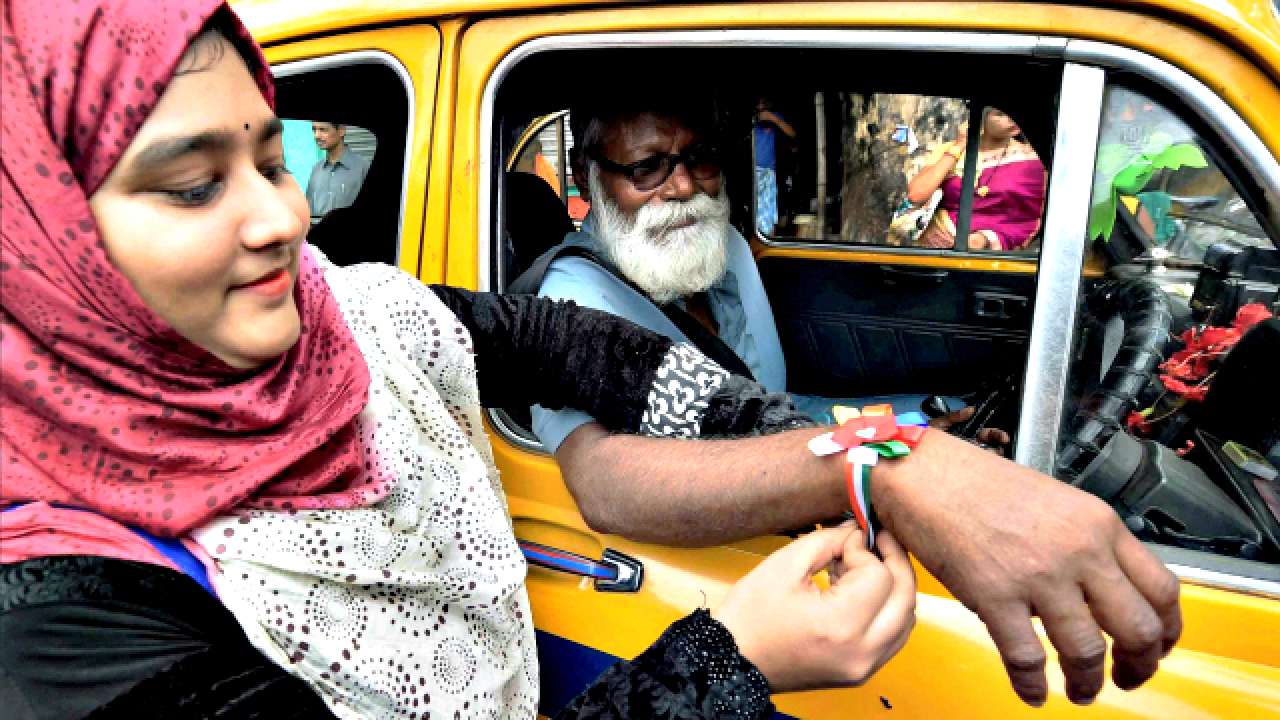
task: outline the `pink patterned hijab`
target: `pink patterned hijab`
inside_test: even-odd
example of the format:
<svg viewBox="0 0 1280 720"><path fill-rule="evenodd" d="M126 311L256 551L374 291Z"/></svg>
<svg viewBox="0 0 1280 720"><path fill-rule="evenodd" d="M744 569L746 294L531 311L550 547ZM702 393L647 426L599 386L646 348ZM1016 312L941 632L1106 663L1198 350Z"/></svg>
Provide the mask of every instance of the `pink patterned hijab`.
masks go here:
<svg viewBox="0 0 1280 720"><path fill-rule="evenodd" d="M178 3L129 0L6 0L0 7L3 99L0 211L0 506L38 500L88 509L164 536L178 535L239 504L289 509L364 506L388 492L387 482L373 477L353 423L368 399L369 371L310 251L304 251L295 297L303 321L298 344L269 364L250 372L234 370L179 335L144 305L128 281L110 264L87 200L118 161L171 78L185 49L216 11L230 13L221 0L189 0ZM274 99L269 70L257 47L232 15L247 60L268 103Z"/></svg>

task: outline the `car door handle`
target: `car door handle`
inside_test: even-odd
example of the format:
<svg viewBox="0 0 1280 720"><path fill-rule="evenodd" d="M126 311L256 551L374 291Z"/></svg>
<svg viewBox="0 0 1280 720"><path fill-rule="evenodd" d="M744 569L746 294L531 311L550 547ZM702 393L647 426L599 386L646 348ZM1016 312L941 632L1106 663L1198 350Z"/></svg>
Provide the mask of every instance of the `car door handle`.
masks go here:
<svg viewBox="0 0 1280 720"><path fill-rule="evenodd" d="M932 269L919 269L903 268L887 265L880 265L879 268L882 274L883 281L887 284L895 284L900 281L914 283L941 284L948 275L949 271Z"/></svg>
<svg viewBox="0 0 1280 720"><path fill-rule="evenodd" d="M973 311L976 316L987 319L1008 320L1024 316L1029 304L1027 297L1005 293L984 291L978 291L973 293Z"/></svg>
<svg viewBox="0 0 1280 720"><path fill-rule="evenodd" d="M601 560L594 560L588 557L531 541L517 539L524 557L529 564L559 572L591 578L597 591L608 592L636 592L640 589L644 576L642 562L610 548L604 548Z"/></svg>

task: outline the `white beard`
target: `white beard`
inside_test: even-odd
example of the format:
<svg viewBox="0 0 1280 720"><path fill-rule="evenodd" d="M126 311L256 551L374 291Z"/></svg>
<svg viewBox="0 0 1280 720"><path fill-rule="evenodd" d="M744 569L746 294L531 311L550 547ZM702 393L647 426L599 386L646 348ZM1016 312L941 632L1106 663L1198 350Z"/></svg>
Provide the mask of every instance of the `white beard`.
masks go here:
<svg viewBox="0 0 1280 720"><path fill-rule="evenodd" d="M631 218L622 212L606 192L597 166L592 162L588 175L592 214L596 221L595 234L603 250L620 271L659 304L667 304L679 298L707 290L723 277L727 266L727 240L729 228L729 201L723 187L715 198L700 192L687 201L666 201L659 205L644 204ZM694 223L685 227L674 227L690 221Z"/></svg>

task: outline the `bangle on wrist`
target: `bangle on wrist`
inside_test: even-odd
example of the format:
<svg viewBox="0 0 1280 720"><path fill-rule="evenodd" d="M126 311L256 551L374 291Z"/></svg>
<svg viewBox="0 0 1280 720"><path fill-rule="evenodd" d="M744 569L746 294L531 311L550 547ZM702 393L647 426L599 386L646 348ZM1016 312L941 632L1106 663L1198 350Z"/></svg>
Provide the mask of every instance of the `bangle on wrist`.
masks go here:
<svg viewBox="0 0 1280 720"><path fill-rule="evenodd" d="M943 153L950 156L958 162L964 152L963 147L953 142L948 149Z"/></svg>
<svg viewBox="0 0 1280 720"><path fill-rule="evenodd" d="M832 412L840 426L835 430L812 438L807 446L817 457L844 451L846 463L844 473L846 488L855 519L867 537L868 550L874 548L875 539L874 535L878 525L872 512L870 486L871 470L881 458L894 459L906 456L917 445L927 428L927 421L921 413L913 412L895 416L891 404L865 406L861 411L843 406L835 406Z"/></svg>

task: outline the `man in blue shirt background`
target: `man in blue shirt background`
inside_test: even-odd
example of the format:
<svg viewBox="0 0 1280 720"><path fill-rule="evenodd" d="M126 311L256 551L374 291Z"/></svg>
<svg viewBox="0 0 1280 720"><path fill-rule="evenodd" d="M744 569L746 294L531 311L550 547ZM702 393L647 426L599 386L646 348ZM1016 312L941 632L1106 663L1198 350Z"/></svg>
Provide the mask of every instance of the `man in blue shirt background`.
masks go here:
<svg viewBox="0 0 1280 720"><path fill-rule="evenodd" d="M312 170L306 190L306 196L312 217L321 217L336 208L351 206L358 195L369 169L369 160L345 144L345 125L320 121L312 122L312 128L317 147L325 151L325 157L317 162Z"/></svg>

